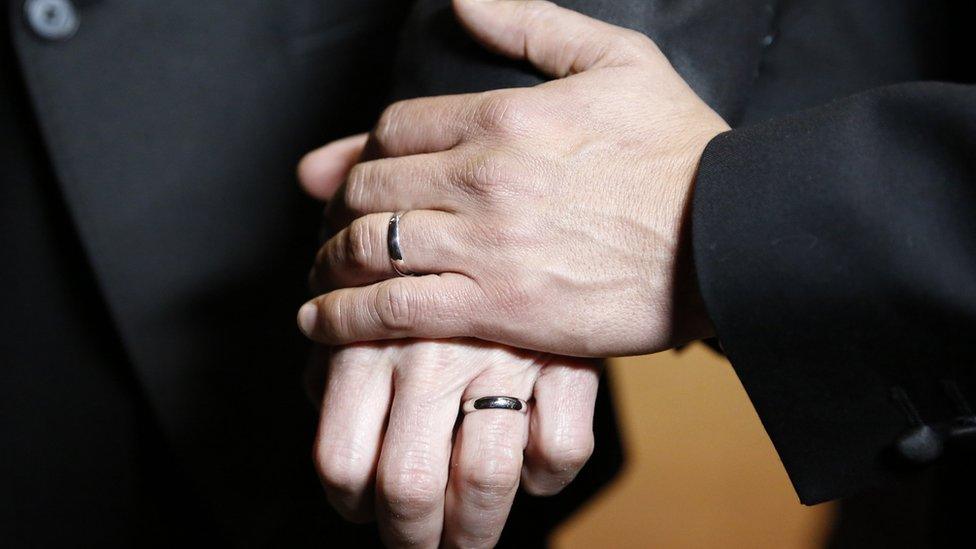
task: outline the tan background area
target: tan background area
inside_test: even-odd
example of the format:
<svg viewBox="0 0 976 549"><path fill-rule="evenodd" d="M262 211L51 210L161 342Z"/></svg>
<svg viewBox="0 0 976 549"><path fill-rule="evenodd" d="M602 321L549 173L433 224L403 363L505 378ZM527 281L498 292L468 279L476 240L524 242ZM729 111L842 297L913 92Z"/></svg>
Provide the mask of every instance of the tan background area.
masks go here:
<svg viewBox="0 0 976 549"><path fill-rule="evenodd" d="M805 508L799 502L749 400L728 363L722 357L700 344L681 351L616 360L609 366L628 462L618 480L553 535L554 546L561 549L605 547L674 548L822 548L828 535L835 508L828 504Z"/></svg>

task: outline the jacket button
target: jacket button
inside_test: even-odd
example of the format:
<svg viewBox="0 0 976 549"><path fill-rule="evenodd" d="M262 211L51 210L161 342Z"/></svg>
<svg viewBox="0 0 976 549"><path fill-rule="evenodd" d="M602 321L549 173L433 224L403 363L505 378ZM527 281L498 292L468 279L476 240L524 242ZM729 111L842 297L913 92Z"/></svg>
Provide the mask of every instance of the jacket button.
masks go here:
<svg viewBox="0 0 976 549"><path fill-rule="evenodd" d="M927 465L939 459L943 455L944 445L942 437L934 428L923 424L914 427L906 431L896 440L895 451L905 462L917 465Z"/></svg>
<svg viewBox="0 0 976 549"><path fill-rule="evenodd" d="M54 41L66 40L73 36L79 27L79 20L77 12L70 0L25 0L24 11L27 22L35 34L44 39Z"/></svg>

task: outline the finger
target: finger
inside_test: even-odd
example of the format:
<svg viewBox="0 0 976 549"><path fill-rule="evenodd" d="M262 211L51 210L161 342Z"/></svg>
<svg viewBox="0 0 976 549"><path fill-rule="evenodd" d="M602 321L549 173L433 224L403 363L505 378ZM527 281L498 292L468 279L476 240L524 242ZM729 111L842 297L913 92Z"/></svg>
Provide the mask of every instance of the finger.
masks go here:
<svg viewBox="0 0 976 549"><path fill-rule="evenodd" d="M312 288L318 291L369 284L398 276L392 268L388 239L392 214L388 212L368 215L357 219L325 243L318 252L310 278ZM462 260L456 235L460 232L460 224L454 215L438 211L416 210L402 214L399 223L399 240L404 268L410 272L423 274L456 271Z"/></svg>
<svg viewBox="0 0 976 549"><path fill-rule="evenodd" d="M650 44L650 40L642 34L597 20L545 1L535 0L454 0L455 11L460 21L474 38L490 49L512 58L525 59L547 74L559 78L595 68L626 63Z"/></svg>
<svg viewBox="0 0 976 549"><path fill-rule="evenodd" d="M449 151L396 158L385 158L357 164L350 172L342 192L343 206L356 215L387 211L427 209L453 211L464 202L466 187L462 186L464 168L458 166L462 157Z"/></svg>
<svg viewBox="0 0 976 549"><path fill-rule="evenodd" d="M297 177L303 189L314 198L321 200L329 200L344 182L351 168L360 160L368 135L364 133L347 137L330 143L306 154L300 161L297 167Z"/></svg>
<svg viewBox="0 0 976 549"><path fill-rule="evenodd" d="M505 524L518 488L528 428L528 416L520 411L488 409L471 412L465 415L455 441L449 485L446 498L444 536L445 545L449 547L493 547L497 542ZM503 382L484 376L472 382L463 398L467 399L488 396L512 396L527 400L531 392L531 380L526 380L520 383Z"/></svg>
<svg viewBox="0 0 976 549"><path fill-rule="evenodd" d="M384 158L359 163L350 170L344 185L327 207L326 216L335 223L347 225L357 218L370 213L416 210L437 210L455 212L461 204L467 203L466 187L460 184L463 180L460 169L456 167L455 155L449 152L414 155L400 158Z"/></svg>
<svg viewBox="0 0 976 549"><path fill-rule="evenodd" d="M523 488L534 495L552 495L560 491L573 480L593 452L593 420L599 377L598 363L591 360L556 357L543 368L535 384L523 476Z"/></svg>
<svg viewBox="0 0 976 549"><path fill-rule="evenodd" d="M454 273L389 279L369 286L336 290L318 297L303 305L298 314L298 324L306 336L318 342L333 345L362 341L416 337L431 339L466 336L477 337L482 334L481 323L485 316L484 295L474 281L465 275Z"/></svg>
<svg viewBox="0 0 976 549"><path fill-rule="evenodd" d="M475 163L458 154L450 154L456 145L475 134L492 129L518 127L507 89L484 93L416 99L399 102L387 108L370 137L363 154L364 161L350 169L345 182L327 208L326 217L341 226L366 213L416 209L432 209L455 211L468 202L465 180L490 177L491 164L487 162Z"/></svg>
<svg viewBox="0 0 976 549"><path fill-rule="evenodd" d="M360 523L373 518L374 477L392 392L392 367L383 348L366 344L343 348L334 352L331 360L315 447L315 463L329 501L344 518Z"/></svg>
<svg viewBox="0 0 976 549"><path fill-rule="evenodd" d="M436 341L412 346L410 358L396 371L395 394L377 473L376 504L377 520L383 540L390 546L436 547L442 532L444 501L453 431L458 411L458 405L465 383L460 377L455 383L445 383L443 371L436 362Z"/></svg>
<svg viewBox="0 0 976 549"><path fill-rule="evenodd" d="M485 92L431 97L405 100L394 103L385 109L369 137L364 152L364 158L368 160L389 157L396 157L449 150L461 142L491 116L495 103L494 98L505 94L505 89Z"/></svg>

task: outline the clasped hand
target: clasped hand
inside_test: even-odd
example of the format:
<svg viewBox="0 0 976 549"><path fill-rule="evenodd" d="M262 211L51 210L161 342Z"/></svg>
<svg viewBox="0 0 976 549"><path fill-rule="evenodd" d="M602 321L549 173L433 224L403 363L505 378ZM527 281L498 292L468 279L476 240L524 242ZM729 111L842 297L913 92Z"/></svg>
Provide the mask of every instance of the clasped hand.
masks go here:
<svg viewBox="0 0 976 549"><path fill-rule="evenodd" d="M300 179L312 195L331 199L329 212L333 219L351 221L319 251L310 279L323 293L300 309L299 326L310 338L327 345L408 338L401 343L361 343L336 351L331 363L316 458L331 500L347 517L367 518L375 511L387 543L399 544L491 545L496 541L518 482L522 448L530 448L523 481L537 493L553 493L571 479L589 454L596 371L593 363L559 356L605 357L658 351L710 333L688 260L686 216L697 166L707 142L729 127L680 78L657 47L642 34L606 24L544 2L457 0L454 7L463 26L486 47L509 57L526 59L554 79L537 87L402 101L386 109L372 133L335 142L309 154L300 167ZM529 400L532 409L524 425L511 410L485 410L467 414L450 446L460 400L499 393ZM387 232L392 213L401 210L400 240L407 269L422 276L397 278L388 255Z"/></svg>

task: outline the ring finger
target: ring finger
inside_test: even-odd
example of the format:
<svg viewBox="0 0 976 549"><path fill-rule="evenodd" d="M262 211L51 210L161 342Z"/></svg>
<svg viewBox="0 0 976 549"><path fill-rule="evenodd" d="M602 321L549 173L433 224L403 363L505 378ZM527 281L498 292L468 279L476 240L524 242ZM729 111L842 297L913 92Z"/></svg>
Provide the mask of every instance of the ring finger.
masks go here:
<svg viewBox="0 0 976 549"><path fill-rule="evenodd" d="M518 489L524 449L527 443L528 429L528 410L480 409L466 413L455 440L449 485L446 497L444 535L445 545L449 547L492 547L497 543ZM534 373L531 369L518 379L514 379L484 374L470 384L464 396L465 400L488 396L510 396L524 400L530 396Z"/></svg>
<svg viewBox="0 0 976 549"><path fill-rule="evenodd" d="M326 242L318 252L310 277L310 285L317 291L326 291L336 288L366 285L393 277L397 274L392 267L388 240L391 228L392 213L377 213L358 218ZM402 213L398 221L399 246L402 256L402 268L417 274L437 274L447 272L459 272L458 234L462 228L458 218L452 214L436 211L419 210Z"/></svg>

